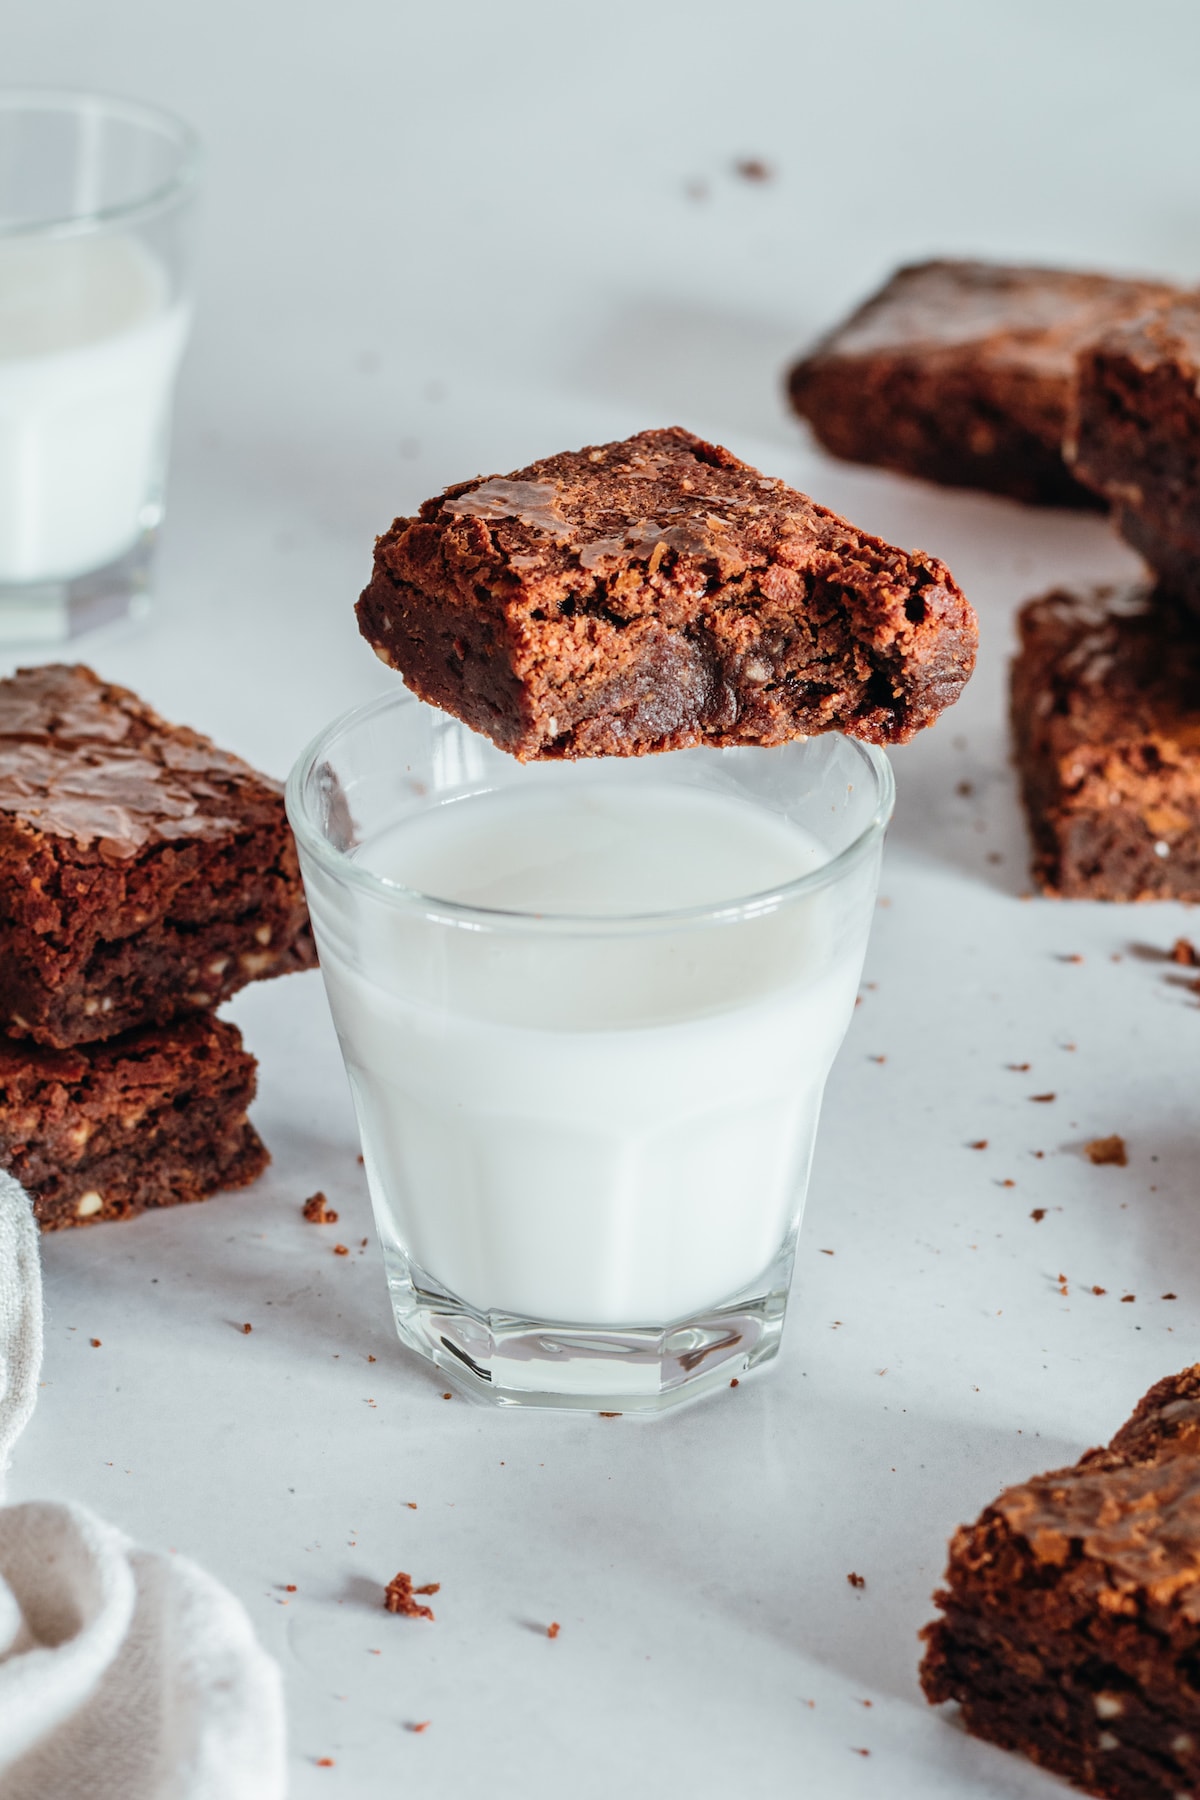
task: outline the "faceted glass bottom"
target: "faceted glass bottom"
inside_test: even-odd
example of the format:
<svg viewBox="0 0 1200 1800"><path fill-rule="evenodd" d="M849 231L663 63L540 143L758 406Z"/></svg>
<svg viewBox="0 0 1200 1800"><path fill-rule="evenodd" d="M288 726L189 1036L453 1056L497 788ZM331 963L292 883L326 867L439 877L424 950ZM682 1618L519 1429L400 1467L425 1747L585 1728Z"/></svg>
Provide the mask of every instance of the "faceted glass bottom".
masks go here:
<svg viewBox="0 0 1200 1800"><path fill-rule="evenodd" d="M139 621L149 614L151 603L151 581L157 531L149 527L120 559L104 568L73 577L17 583L0 580L0 649L63 644L81 635L123 621Z"/></svg>
<svg viewBox="0 0 1200 1800"><path fill-rule="evenodd" d="M697 1397L772 1359L779 1350L797 1239L794 1231L763 1275L740 1292L687 1318L663 1324L606 1326L532 1320L500 1312L483 1313L447 1291L417 1268L398 1246L384 1244L384 1257L396 1326L402 1342L433 1363L459 1391L484 1403L615 1412L661 1412Z"/></svg>

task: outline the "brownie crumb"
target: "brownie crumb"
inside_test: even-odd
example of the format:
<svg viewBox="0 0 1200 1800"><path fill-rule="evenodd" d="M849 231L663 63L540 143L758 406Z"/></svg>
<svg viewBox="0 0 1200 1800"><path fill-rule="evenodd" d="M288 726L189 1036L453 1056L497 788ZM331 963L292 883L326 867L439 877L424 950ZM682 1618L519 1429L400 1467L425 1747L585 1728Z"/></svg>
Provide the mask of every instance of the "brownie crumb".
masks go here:
<svg viewBox="0 0 1200 1800"><path fill-rule="evenodd" d="M866 1584L865 1578L856 1572L851 1571L846 1578L850 1586L855 1589L864 1589Z"/></svg>
<svg viewBox="0 0 1200 1800"><path fill-rule="evenodd" d="M1043 1207L1039 1207L1032 1210L1029 1217L1035 1222L1041 1222L1046 1217L1047 1209Z"/></svg>
<svg viewBox="0 0 1200 1800"><path fill-rule="evenodd" d="M333 1758L329 1757L316 1758L316 1766L324 1768L336 1766Z"/></svg>
<svg viewBox="0 0 1200 1800"><path fill-rule="evenodd" d="M407 1725L406 1729L413 1733L418 1734L425 1732L429 1727L431 1720L426 1720L412 1723Z"/></svg>
<svg viewBox="0 0 1200 1800"><path fill-rule="evenodd" d="M453 1396L452 1391L444 1391L441 1396L446 1401L452 1400Z"/></svg>
<svg viewBox="0 0 1200 1800"><path fill-rule="evenodd" d="M605 1419L619 1418L623 1415L618 1411L600 1411L598 1416Z"/></svg>
<svg viewBox="0 0 1200 1800"><path fill-rule="evenodd" d="M338 1244L334 1246L333 1253L338 1256L349 1256L349 1247L343 1244Z"/></svg>
<svg viewBox="0 0 1200 1800"><path fill-rule="evenodd" d="M285 1591L289 1593L295 1593L297 1590L297 1584L285 1584Z"/></svg>
<svg viewBox="0 0 1200 1800"><path fill-rule="evenodd" d="M987 1149L989 1141L985 1139L969 1142L968 1147L976 1151L982 1151Z"/></svg>
<svg viewBox="0 0 1200 1800"><path fill-rule="evenodd" d="M1035 1103L1050 1103L1056 1101L1056 1094L1051 1092L1029 1096L1030 1100Z"/></svg>
<svg viewBox="0 0 1200 1800"><path fill-rule="evenodd" d="M1135 1303L1136 1299L1135 1295L1130 1293L1121 1296L1121 1303Z"/></svg>
<svg viewBox="0 0 1200 1800"><path fill-rule="evenodd" d="M436 1592L440 1584L427 1584L420 1588L414 1588L411 1576L405 1572L399 1571L385 1589L384 1601L385 1609L391 1613L413 1618L424 1618L434 1622L435 1616L431 1608L422 1604L414 1597L418 1594L430 1594Z"/></svg>
<svg viewBox="0 0 1200 1800"><path fill-rule="evenodd" d="M1103 1286L1097 1285L1093 1285L1090 1291L1094 1296L1104 1296L1108 1291Z"/></svg>
<svg viewBox="0 0 1200 1800"><path fill-rule="evenodd" d="M247 1335L251 1333L253 1328L251 1323L245 1321L240 1328L242 1333Z"/></svg>
<svg viewBox="0 0 1200 1800"><path fill-rule="evenodd" d="M730 1384L729 1383L731 1389L736 1389L739 1385L739 1381L736 1377L731 1379Z"/></svg>
<svg viewBox="0 0 1200 1800"><path fill-rule="evenodd" d="M1006 1066L1010 1071L1017 1072L1028 1072L1032 1066L1029 1062L1023 1062L1019 1063L1010 1063Z"/></svg>
<svg viewBox="0 0 1200 1800"><path fill-rule="evenodd" d="M97 1348L102 1346L102 1341L97 1338L92 1338L90 1341L91 1347Z"/></svg>
<svg viewBox="0 0 1200 1800"><path fill-rule="evenodd" d="M1163 1301L1174 1301L1177 1297L1175 1293L1171 1292L1166 1292L1161 1297Z"/></svg>
<svg viewBox="0 0 1200 1800"><path fill-rule="evenodd" d="M1120 1135L1114 1134L1109 1136L1091 1140L1084 1147L1084 1152L1090 1162L1098 1166L1104 1165L1127 1166L1128 1159L1125 1141Z"/></svg>
<svg viewBox="0 0 1200 1800"><path fill-rule="evenodd" d="M1190 940L1180 937L1175 942L1170 953L1170 960L1179 965L1191 967L1200 966L1200 955Z"/></svg>
<svg viewBox="0 0 1200 1800"><path fill-rule="evenodd" d="M339 1216L337 1212L328 1208L326 1196L323 1191L317 1191L304 1202L302 1210L304 1219L308 1222L316 1224L329 1224L337 1222Z"/></svg>
<svg viewBox="0 0 1200 1800"><path fill-rule="evenodd" d="M560 1635L561 1627L560 1622L554 1621L547 1628L547 1637L551 1639L555 1639Z"/></svg>
<svg viewBox="0 0 1200 1800"><path fill-rule="evenodd" d="M735 173L743 180L754 183L766 183L774 179L775 172L771 165L759 158L744 158L737 161L734 166Z"/></svg>

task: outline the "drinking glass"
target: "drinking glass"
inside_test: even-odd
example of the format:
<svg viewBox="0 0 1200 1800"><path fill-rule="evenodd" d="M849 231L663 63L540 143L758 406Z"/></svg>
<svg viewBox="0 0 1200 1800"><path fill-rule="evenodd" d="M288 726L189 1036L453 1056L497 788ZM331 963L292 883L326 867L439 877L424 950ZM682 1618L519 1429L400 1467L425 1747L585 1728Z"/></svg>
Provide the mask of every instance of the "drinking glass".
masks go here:
<svg viewBox="0 0 1200 1800"><path fill-rule="evenodd" d="M778 1351L824 1084L854 1008L894 793L889 763L880 750L833 734L776 748L697 749L644 758L520 764L456 721L400 692L349 713L320 734L294 766L286 791L331 1010L348 1072L398 1333L461 1388L495 1402L618 1410L659 1410L765 1362ZM486 803L558 821L558 856L569 820L653 803L662 818L711 817L716 835L735 826L792 834L814 850L808 872L770 888L650 913L615 906L533 911L447 899L378 872L378 848L430 824L457 832L469 860Z"/></svg>
<svg viewBox="0 0 1200 1800"><path fill-rule="evenodd" d="M0 644L52 642L147 607L156 537L163 514L172 394L191 319L191 238L199 168L198 140L186 125L153 107L94 93L0 89Z"/></svg>

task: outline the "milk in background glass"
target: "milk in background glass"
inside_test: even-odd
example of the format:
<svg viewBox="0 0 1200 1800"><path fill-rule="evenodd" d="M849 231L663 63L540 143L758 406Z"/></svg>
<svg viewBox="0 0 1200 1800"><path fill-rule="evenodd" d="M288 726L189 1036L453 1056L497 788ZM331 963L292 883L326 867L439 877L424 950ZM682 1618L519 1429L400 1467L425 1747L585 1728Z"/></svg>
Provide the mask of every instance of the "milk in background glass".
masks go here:
<svg viewBox="0 0 1200 1800"><path fill-rule="evenodd" d="M466 728L403 694L361 709L324 732L294 768L287 792L327 991L354 1098L397 1327L402 1338L470 1391L505 1402L659 1408L766 1360L777 1350L824 1084L854 1007L891 799L890 771L881 753L834 736L771 750L698 750L647 758L521 765Z"/></svg>
<svg viewBox="0 0 1200 1800"><path fill-rule="evenodd" d="M167 271L135 237L117 234L58 239L0 239L0 582L25 583L70 578L117 561L158 521L172 391L188 328L190 307L172 299Z"/></svg>

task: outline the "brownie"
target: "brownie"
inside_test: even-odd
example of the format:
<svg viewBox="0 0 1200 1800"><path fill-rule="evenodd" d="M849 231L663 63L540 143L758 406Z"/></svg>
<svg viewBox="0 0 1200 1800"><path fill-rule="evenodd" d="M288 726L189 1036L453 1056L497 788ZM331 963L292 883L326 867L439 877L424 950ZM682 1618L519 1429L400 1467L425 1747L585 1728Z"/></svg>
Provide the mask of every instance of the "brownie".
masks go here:
<svg viewBox="0 0 1200 1800"><path fill-rule="evenodd" d="M307 967L315 958L293 842L284 812L282 788L192 730L167 724L129 691L105 682L83 665L23 669L0 685L0 1030L57 1048L104 1038L217 1004L248 981Z"/></svg>
<svg viewBox="0 0 1200 1800"><path fill-rule="evenodd" d="M926 1628L922 1683L930 1702L957 1701L969 1731L1031 1758L1106 1800L1177 1800L1200 1793L1200 1365L1157 1383L1106 1448L1091 1450L1076 1464L1010 1488L952 1540L946 1588L934 1597L942 1616Z"/></svg>
<svg viewBox="0 0 1200 1800"><path fill-rule="evenodd" d="M359 628L378 653L424 699L453 713L521 759L640 754L696 745L770 745L834 729L879 743L903 742L955 700L974 667L976 618L945 566L925 553L898 551L717 447L676 427L548 458L512 474L457 484L393 525L377 542L373 578L358 603Z"/></svg>
<svg viewBox="0 0 1200 1800"><path fill-rule="evenodd" d="M1035 879L1045 892L1069 898L1200 901L1200 621L1143 586L1054 591L1025 605L1019 616L1020 648L1011 673L1011 708L1016 760L1033 843Z"/></svg>
<svg viewBox="0 0 1200 1800"><path fill-rule="evenodd" d="M0 1040L0 1164L26 1187L43 1228L52 1229L131 1216L150 1208L201 1200L216 1191L248 1185L261 1173L270 1158L246 1116L255 1091L256 1065L233 1024L205 1015L194 1015L175 1024L142 1029L94 1046L54 1050Z"/></svg>
<svg viewBox="0 0 1200 1800"><path fill-rule="evenodd" d="M1119 531L1147 560L1160 585L1200 606L1200 297L1180 296L1171 304L1107 333L1081 357L1076 409L1068 449L1078 476L1094 485L1114 504Z"/></svg>
<svg viewBox="0 0 1200 1800"><path fill-rule="evenodd" d="M790 399L826 449L841 457L950 485L983 489L1033 503L1078 507L1102 504L1064 463L1062 448L1079 352L1110 326L1165 300L1178 291L1161 284L1074 271L942 259L904 267L790 371Z"/></svg>

